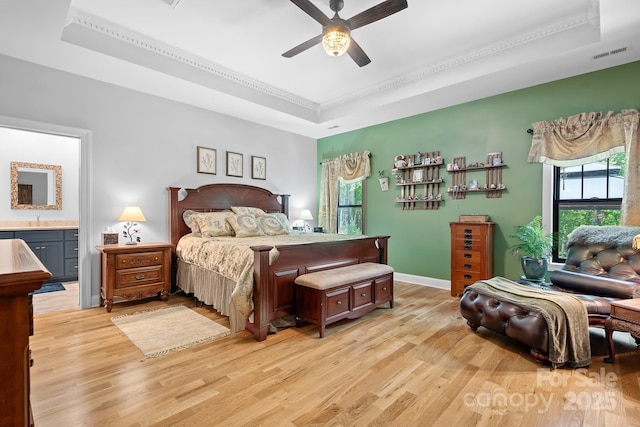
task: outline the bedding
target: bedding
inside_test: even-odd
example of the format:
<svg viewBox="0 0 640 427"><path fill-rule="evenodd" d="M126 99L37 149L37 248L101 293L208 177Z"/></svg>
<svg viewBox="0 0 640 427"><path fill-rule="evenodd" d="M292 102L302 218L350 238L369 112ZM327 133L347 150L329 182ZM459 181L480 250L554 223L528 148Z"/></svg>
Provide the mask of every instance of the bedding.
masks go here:
<svg viewBox="0 0 640 427"><path fill-rule="evenodd" d="M277 246L307 244L362 239L367 237L360 235L351 235L290 232L288 229L286 234L245 237L217 236L213 237L207 236L203 233L201 238L192 233L184 236L179 240L176 250L178 258L178 269L177 284L184 292L191 293L206 304L211 305L222 314L229 316L233 337L239 331L243 330L254 308L252 298L254 274L254 250L250 247L263 246L270 246L269 257L269 265L273 264L278 259L279 253ZM255 219L251 214L232 215L226 219L230 222L242 223L241 217L250 216ZM273 220L283 227L285 226L273 215ZM274 228L278 228L276 224L271 224ZM258 218L270 216L266 214Z"/></svg>

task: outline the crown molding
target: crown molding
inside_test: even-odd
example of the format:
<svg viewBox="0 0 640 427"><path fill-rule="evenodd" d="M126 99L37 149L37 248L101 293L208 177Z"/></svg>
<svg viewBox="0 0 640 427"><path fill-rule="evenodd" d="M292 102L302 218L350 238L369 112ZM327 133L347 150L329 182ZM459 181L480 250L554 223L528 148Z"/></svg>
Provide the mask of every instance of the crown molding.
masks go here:
<svg viewBox="0 0 640 427"><path fill-rule="evenodd" d="M361 90L321 103L315 102L269 85L177 48L165 44L80 10L70 8L63 34L63 40L127 61L207 87L247 101L291 115L316 124L322 123L351 108L371 108L394 100L400 92L412 91L415 96L433 89L433 77L439 74L446 75L444 85L451 84L456 79L466 80L473 77L474 70L463 66L484 60L494 62L489 66L495 69L518 65L539 58L520 55L506 57L514 48L545 43L552 45L554 36L573 32L583 35L587 28L599 37L599 0L593 0L590 8L579 14L526 33L522 33L483 48L471 51L393 78ZM589 42L577 35L574 39L577 47ZM180 69L176 71L175 63L180 64ZM542 55L538 50L533 55Z"/></svg>
<svg viewBox="0 0 640 427"><path fill-rule="evenodd" d="M69 30L65 33L67 29L77 26L129 45L180 63L211 75L225 80L235 85L239 85L308 110L314 112L318 111L319 105L307 99L279 89L209 61L178 48L173 47L152 39L90 14L74 9L70 9L63 33L63 40L90 48L86 42L80 43L77 37L69 36Z"/></svg>
<svg viewBox="0 0 640 427"><path fill-rule="evenodd" d="M388 91L401 87L413 82L423 81L436 74L495 55L526 44L550 38L555 35L569 31L582 29L586 26L595 29L599 32L600 28L599 0L593 0L592 7L582 14L560 22L503 40L493 45L479 50L471 51L459 56L453 57L439 63L384 81L377 85L320 104L320 111L325 111Z"/></svg>

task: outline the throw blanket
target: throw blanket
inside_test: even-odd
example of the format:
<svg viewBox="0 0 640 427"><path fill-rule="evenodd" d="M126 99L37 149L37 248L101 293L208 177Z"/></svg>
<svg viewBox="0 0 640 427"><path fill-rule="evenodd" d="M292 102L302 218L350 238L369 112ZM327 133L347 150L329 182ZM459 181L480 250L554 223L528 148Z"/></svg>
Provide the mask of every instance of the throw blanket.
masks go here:
<svg viewBox="0 0 640 427"><path fill-rule="evenodd" d="M539 312L547 321L549 336L549 359L554 369L568 362L573 367L584 367L590 365L591 361L588 315L585 305L577 298L571 295L560 292L546 291L526 286L501 277L494 278L477 282L468 287L481 294L514 304L529 310Z"/></svg>

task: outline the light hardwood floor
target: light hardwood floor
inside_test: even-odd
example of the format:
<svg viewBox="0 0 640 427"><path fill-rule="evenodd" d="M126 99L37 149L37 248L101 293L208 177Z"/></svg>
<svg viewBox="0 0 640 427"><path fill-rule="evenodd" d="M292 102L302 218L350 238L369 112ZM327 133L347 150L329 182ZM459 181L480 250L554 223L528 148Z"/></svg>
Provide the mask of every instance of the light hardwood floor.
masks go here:
<svg viewBox="0 0 640 427"><path fill-rule="evenodd" d="M31 370L31 397L36 426L396 426L534 426L619 426L640 425L640 355L626 334L616 334L618 351L615 365L604 364L605 347L603 331L592 331L593 363L586 369L561 368L553 371L534 362L525 346L481 328L476 334L470 331L458 311L458 298L452 298L447 291L397 282L394 309L380 308L359 319L328 326L324 339L319 339L317 327L290 328L270 336L263 342L256 342L248 332L202 344L157 358L143 360L140 351L110 322L111 317L180 303L228 327L228 319L207 308L196 308L192 298L172 295L167 302L155 300L117 304L109 314L102 308L46 313L35 316L35 332L30 345L35 363Z"/></svg>
<svg viewBox="0 0 640 427"><path fill-rule="evenodd" d="M73 282L65 282L61 284L65 287L65 291L60 291L38 294L33 294L33 303L34 315L72 309L79 308L79 283L75 281Z"/></svg>

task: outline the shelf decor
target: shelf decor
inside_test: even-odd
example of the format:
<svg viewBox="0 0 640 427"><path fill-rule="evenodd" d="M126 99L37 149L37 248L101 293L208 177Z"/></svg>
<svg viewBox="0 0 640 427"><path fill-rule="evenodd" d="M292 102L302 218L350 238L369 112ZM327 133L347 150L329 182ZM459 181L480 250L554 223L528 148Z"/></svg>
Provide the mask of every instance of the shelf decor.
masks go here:
<svg viewBox="0 0 640 427"><path fill-rule="evenodd" d="M429 151L427 152L419 152L415 154L402 155L396 156L393 171L396 181L395 185L400 189L400 193L396 198L396 202L399 203L403 210L437 210L442 199L442 195L439 191L439 184L443 182L442 178L440 177L439 170L443 163L442 157L440 156L438 151Z"/></svg>
<svg viewBox="0 0 640 427"><path fill-rule="evenodd" d="M506 166L503 161L501 152L487 153L486 163L472 163L467 166L466 157L455 157L447 166L447 170L452 176L452 182L447 191L454 200L466 198L467 193L485 193L487 198L501 198L503 192L506 188L502 181L502 168ZM470 179L467 186L467 172L483 171L485 171L485 182L481 187L477 179Z"/></svg>

